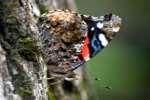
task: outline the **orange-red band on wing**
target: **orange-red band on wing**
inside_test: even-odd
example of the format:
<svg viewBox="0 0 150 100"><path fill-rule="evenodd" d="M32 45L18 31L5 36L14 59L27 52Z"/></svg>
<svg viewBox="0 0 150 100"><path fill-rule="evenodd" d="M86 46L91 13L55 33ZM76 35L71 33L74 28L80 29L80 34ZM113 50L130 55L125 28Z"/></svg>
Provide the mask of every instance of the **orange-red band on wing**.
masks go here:
<svg viewBox="0 0 150 100"><path fill-rule="evenodd" d="M89 39L88 36L85 40L81 49L81 54L83 58L85 58L89 57L89 50L88 46L89 42Z"/></svg>

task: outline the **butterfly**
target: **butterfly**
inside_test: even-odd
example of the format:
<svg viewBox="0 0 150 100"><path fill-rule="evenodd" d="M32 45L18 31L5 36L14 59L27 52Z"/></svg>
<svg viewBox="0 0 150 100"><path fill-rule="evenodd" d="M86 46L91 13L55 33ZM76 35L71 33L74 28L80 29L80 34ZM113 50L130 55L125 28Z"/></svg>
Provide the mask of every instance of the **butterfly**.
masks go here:
<svg viewBox="0 0 150 100"><path fill-rule="evenodd" d="M104 16L97 17L79 14L75 12L67 10L53 10L55 11L51 11L47 14L42 17L41 16L42 22L42 26L40 23L41 31L41 40L43 41L42 50L44 54L46 63L50 66L49 68L50 72L58 73L61 74L65 74L69 72L74 70L88 61L104 49L110 42L114 37L119 30L121 26L121 19L120 17L113 14L108 14Z"/></svg>

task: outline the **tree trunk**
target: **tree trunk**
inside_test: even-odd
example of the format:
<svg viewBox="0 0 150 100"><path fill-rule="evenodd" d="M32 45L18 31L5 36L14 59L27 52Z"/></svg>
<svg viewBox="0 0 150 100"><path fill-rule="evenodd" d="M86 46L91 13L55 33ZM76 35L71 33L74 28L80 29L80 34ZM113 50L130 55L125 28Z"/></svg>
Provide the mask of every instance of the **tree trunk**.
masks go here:
<svg viewBox="0 0 150 100"><path fill-rule="evenodd" d="M0 0L0 99L3 100L89 100L93 99L90 89L90 85L88 80L86 71L85 66L81 67L73 72L81 77L76 80L70 81L65 81L63 80L59 82L54 83L50 81L50 82L46 81L52 79L47 77L48 67L43 58L40 48L42 45L42 41L39 35L39 29L37 25L37 21L41 13L43 13L53 9L65 8L75 10L75 5L73 0L35 0L37 1L31 0Z"/></svg>

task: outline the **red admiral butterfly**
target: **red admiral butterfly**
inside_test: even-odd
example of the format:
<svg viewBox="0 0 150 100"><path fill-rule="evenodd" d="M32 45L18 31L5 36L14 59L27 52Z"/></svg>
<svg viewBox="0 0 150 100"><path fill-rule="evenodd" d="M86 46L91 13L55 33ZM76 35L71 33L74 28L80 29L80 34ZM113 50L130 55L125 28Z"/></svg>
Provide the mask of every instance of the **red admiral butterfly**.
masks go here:
<svg viewBox="0 0 150 100"><path fill-rule="evenodd" d="M121 24L121 18L113 14L109 14L104 16L96 17L84 15L79 14L75 12L67 10L53 10L55 11L50 11L49 13L42 16L39 21L42 25L40 23L40 32L41 38L43 42L42 47L42 51L44 55L46 63L48 64L50 72L58 73L61 74L65 74L77 68L93 57L105 47L106 47L113 38L118 31L119 31Z"/></svg>

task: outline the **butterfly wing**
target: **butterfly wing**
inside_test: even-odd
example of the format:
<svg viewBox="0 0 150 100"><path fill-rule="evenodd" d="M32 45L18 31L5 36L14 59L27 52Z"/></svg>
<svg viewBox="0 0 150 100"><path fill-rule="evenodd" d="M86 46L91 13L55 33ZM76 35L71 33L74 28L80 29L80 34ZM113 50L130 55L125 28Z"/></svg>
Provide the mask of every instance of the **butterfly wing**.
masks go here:
<svg viewBox="0 0 150 100"><path fill-rule="evenodd" d="M115 34L114 33L118 32L119 29L121 24L121 20L118 16L112 15L111 14L99 17L96 17L81 15L72 11L66 10L54 10L45 15L42 16L41 20L39 20L40 24L39 24L42 43L43 44L41 48L45 59L45 61L49 67L48 67L50 72L65 74L77 68L93 57L105 47L111 41Z"/></svg>

